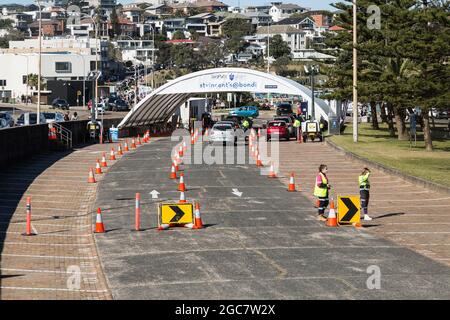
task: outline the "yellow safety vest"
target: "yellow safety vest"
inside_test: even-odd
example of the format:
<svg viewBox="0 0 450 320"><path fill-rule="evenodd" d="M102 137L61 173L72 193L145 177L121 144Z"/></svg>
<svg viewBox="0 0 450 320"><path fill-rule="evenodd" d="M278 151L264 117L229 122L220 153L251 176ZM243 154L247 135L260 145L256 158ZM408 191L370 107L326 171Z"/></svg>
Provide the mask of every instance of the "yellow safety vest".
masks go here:
<svg viewBox="0 0 450 320"><path fill-rule="evenodd" d="M297 118L294 122L294 125L293 126L297 128L300 127L301 124L299 120Z"/></svg>
<svg viewBox="0 0 450 320"><path fill-rule="evenodd" d="M328 187L320 187L317 185L317 181L316 180L314 191L314 196L319 197L327 197ZM325 175L320 172L319 174L320 174L322 178L322 182L323 184L327 184L328 182L327 177L326 179Z"/></svg>
<svg viewBox="0 0 450 320"><path fill-rule="evenodd" d="M369 172L364 175L360 175L358 178L359 186L360 190L368 190L370 189L370 185L369 178L370 174Z"/></svg>

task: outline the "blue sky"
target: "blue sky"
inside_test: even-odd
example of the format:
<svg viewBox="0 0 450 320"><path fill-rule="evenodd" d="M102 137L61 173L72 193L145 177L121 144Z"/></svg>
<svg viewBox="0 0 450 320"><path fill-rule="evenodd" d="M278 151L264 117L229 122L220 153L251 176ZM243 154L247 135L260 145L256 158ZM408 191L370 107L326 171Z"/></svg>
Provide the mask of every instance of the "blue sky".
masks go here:
<svg viewBox="0 0 450 320"><path fill-rule="evenodd" d="M333 8L328 4L334 2L339 2L335 0L286 0L282 2L289 3L293 3L298 4L302 6L309 7L313 9L326 9L333 10ZM240 5L244 7L248 5L262 5L267 4L271 2L271 0L240 0ZM32 0L0 0L0 4L18 3L19 4L30 4L35 2ZM239 0L221 0L225 3L231 6L237 6ZM134 0L118 0L122 3L127 3L134 2Z"/></svg>

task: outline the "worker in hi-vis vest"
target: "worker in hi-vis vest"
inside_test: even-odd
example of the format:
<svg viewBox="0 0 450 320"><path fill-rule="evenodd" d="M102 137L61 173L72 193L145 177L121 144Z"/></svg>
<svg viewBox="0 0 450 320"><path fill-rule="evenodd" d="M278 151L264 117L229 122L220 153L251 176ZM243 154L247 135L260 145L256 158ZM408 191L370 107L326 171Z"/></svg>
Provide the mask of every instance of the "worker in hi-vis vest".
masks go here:
<svg viewBox="0 0 450 320"><path fill-rule="evenodd" d="M297 140L300 134L301 120L300 122L299 117L296 117L294 122L293 125L294 129L295 127L295 133L297 138Z"/></svg>
<svg viewBox="0 0 450 320"><path fill-rule="evenodd" d="M363 220L369 221L373 219L368 215L368 209L370 194L370 186L369 177L371 173L370 169L368 168L364 168L363 172L359 175L358 180L360 192L360 197L361 209L363 210L364 216Z"/></svg>
<svg viewBox="0 0 450 320"><path fill-rule="evenodd" d="M331 187L329 183L328 179L326 175L327 170L327 166L322 163L319 167L319 171L316 177L314 192L314 196L318 197L319 202L318 211L318 218L322 220L325 219L324 213L326 208L328 207L329 201L329 190Z"/></svg>

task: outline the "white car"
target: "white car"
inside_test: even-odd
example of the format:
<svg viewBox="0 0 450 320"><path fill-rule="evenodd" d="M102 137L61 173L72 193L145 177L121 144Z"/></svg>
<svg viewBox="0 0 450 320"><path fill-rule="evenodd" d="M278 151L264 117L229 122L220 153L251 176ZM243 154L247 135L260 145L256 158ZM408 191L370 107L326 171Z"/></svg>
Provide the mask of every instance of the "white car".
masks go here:
<svg viewBox="0 0 450 320"><path fill-rule="evenodd" d="M54 112L56 113L48 112L44 112L44 116L46 119L46 123L60 122L64 122L64 116L62 113Z"/></svg>
<svg viewBox="0 0 450 320"><path fill-rule="evenodd" d="M218 142L225 143L235 143L236 139L235 135L235 131L231 124L227 123L218 123L213 126L210 132L209 138L209 142L212 143Z"/></svg>

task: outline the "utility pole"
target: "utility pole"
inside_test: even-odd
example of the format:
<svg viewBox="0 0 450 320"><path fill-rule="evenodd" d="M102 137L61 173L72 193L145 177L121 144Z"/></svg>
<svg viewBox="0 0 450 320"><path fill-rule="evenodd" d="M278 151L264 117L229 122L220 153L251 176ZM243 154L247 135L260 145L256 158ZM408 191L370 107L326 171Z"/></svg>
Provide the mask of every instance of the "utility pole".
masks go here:
<svg viewBox="0 0 450 320"><path fill-rule="evenodd" d="M268 21L267 36L268 37L267 40L267 73L270 73L270 21Z"/></svg>
<svg viewBox="0 0 450 320"><path fill-rule="evenodd" d="M357 82L357 47L356 49L357 43L357 8L356 1L358 0L353 0L353 101L352 105L353 109L353 142L358 143L358 103Z"/></svg>
<svg viewBox="0 0 450 320"><path fill-rule="evenodd" d="M39 21L38 30L39 28L38 35L39 48L38 59L38 85L37 83L38 88L37 107L37 117L36 115L37 120L37 124L40 124L40 114L41 94L41 80L42 50L42 13L41 8L40 1L38 1L39 13Z"/></svg>
<svg viewBox="0 0 450 320"><path fill-rule="evenodd" d="M314 84L315 86L315 81L314 76L315 68L312 64L310 69L311 75L311 81L312 105L312 119L314 122L315 118L315 89Z"/></svg>

